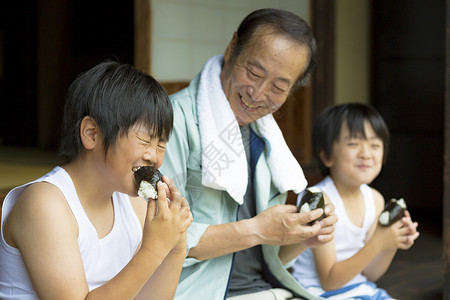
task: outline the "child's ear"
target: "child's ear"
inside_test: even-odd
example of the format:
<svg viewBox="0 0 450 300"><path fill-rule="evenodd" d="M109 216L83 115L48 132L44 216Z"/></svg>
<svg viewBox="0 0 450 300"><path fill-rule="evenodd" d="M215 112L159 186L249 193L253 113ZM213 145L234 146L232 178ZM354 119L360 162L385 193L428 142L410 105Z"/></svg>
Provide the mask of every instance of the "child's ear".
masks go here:
<svg viewBox="0 0 450 300"><path fill-rule="evenodd" d="M88 116L87 116L82 119L80 126L80 136L82 143L85 148L85 149L90 150L94 149L99 140L99 133L98 126L94 119Z"/></svg>
<svg viewBox="0 0 450 300"><path fill-rule="evenodd" d="M322 151L324 150L320 151L319 156L320 154L320 158L323 164L328 168L330 168L332 165L332 160L328 158L324 151Z"/></svg>

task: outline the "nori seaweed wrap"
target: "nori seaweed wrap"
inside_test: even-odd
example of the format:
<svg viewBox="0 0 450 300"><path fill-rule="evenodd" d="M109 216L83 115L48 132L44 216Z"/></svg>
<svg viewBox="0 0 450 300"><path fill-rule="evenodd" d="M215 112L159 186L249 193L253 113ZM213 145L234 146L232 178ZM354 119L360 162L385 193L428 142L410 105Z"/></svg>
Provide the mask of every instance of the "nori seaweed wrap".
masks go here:
<svg viewBox="0 0 450 300"><path fill-rule="evenodd" d="M298 205L298 212L307 212L320 208L324 209L325 205L325 201L324 200L323 195L320 189L316 187L311 187L304 190L299 204ZM317 220L319 221L326 217L325 212Z"/></svg>
<svg viewBox="0 0 450 300"><path fill-rule="evenodd" d="M406 204L403 198L398 199L392 198L386 205L384 209L380 215L378 219L379 223L383 226L389 226L399 220L404 216L404 212L407 208Z"/></svg>
<svg viewBox="0 0 450 300"><path fill-rule="evenodd" d="M151 166L143 166L134 170L135 181L139 196L140 196L148 200L148 198L156 199L158 198L157 187L157 183L162 180L163 174L157 169Z"/></svg>

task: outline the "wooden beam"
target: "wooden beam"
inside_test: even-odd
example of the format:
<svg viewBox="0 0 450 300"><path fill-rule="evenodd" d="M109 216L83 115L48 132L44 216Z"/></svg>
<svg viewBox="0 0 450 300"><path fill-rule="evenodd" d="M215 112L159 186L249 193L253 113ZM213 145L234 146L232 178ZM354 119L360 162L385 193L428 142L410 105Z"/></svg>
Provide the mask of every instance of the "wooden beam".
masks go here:
<svg viewBox="0 0 450 300"><path fill-rule="evenodd" d="M316 122L315 121L320 112L328 106L334 104L334 81L335 59L335 0L315 0L311 1L312 15L312 29L316 38L319 55L319 64L313 74L312 97L312 122Z"/></svg>
<svg viewBox="0 0 450 300"><path fill-rule="evenodd" d="M444 184L443 207L443 259L444 281L443 299L450 299L450 1L446 0L446 55L445 59L446 63L445 85L445 129L444 152L444 179L443 177Z"/></svg>
<svg viewBox="0 0 450 300"><path fill-rule="evenodd" d="M151 11L151 0L134 0L134 64L136 68L142 71L150 74L151 70Z"/></svg>

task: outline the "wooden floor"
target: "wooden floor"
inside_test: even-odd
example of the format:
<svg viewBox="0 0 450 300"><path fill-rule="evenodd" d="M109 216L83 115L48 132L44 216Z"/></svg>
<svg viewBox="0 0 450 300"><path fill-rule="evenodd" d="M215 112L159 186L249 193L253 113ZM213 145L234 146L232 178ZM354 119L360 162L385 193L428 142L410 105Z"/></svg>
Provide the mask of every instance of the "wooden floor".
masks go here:
<svg viewBox="0 0 450 300"><path fill-rule="evenodd" d="M402 300L416 299L425 300L439 300L443 299L443 280L442 245L442 232L441 223L433 221L431 217L424 217L419 222L419 229L420 235L412 248L406 251L399 250L396 255L387 273L377 282L378 286L385 288L392 297ZM437 214L437 218L441 218L441 214Z"/></svg>

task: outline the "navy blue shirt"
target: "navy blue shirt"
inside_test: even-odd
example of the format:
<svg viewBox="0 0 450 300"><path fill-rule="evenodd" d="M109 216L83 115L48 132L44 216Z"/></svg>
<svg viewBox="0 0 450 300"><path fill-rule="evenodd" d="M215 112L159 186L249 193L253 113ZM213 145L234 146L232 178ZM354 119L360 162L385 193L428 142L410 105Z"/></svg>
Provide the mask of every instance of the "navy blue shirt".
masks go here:
<svg viewBox="0 0 450 300"><path fill-rule="evenodd" d="M263 272L263 260L261 246L260 245L234 253L233 267L227 297L230 297L267 290L273 287L264 279ZM237 214L237 219L239 220L251 218L256 215L256 210L255 203L252 180L253 176L252 169L256 163L257 159L261 153L262 149L256 153L250 152L250 139L260 139L251 134L249 125L240 127L244 146L248 164L248 185L244 198L244 202L239 208ZM257 143L263 141L255 141Z"/></svg>

